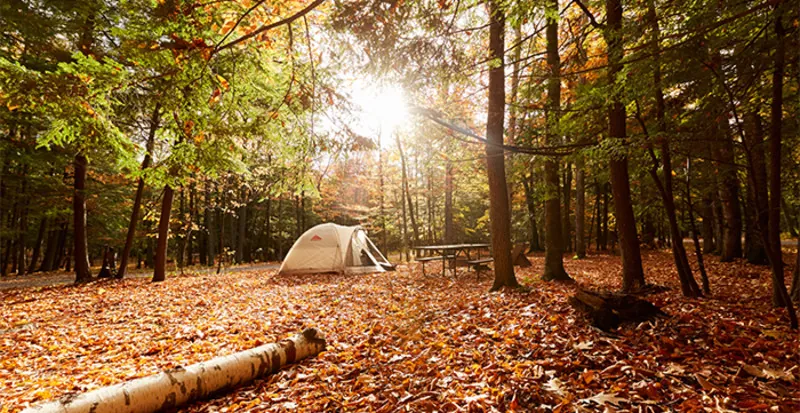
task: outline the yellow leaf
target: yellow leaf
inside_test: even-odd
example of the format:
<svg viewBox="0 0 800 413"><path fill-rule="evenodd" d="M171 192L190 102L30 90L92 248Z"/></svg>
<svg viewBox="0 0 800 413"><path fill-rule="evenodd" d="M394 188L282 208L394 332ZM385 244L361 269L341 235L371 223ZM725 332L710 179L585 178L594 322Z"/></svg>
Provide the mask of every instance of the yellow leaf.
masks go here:
<svg viewBox="0 0 800 413"><path fill-rule="evenodd" d="M222 87L227 90L229 89L229 84L227 80L223 77L221 75L217 74L216 77Z"/></svg>

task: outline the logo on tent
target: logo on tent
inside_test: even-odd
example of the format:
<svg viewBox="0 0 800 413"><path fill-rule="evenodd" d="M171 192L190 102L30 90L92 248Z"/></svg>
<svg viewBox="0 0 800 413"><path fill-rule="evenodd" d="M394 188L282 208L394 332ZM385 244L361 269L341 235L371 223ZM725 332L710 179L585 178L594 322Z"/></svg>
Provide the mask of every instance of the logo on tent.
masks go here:
<svg viewBox="0 0 800 413"><path fill-rule="evenodd" d="M319 236L315 234L310 240L311 241L318 241L323 239Z"/></svg>

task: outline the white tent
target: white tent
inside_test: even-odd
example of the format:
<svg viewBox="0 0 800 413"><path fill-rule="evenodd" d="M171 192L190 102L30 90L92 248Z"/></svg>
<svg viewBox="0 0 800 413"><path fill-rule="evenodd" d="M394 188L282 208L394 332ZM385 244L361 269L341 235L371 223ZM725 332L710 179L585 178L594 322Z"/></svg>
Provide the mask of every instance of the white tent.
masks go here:
<svg viewBox="0 0 800 413"><path fill-rule="evenodd" d="M278 273L281 274L335 272L353 274L359 273L382 272L393 267L367 236L365 231L359 226L343 226L331 223L324 223L316 226L306 231L294 244L287 254Z"/></svg>

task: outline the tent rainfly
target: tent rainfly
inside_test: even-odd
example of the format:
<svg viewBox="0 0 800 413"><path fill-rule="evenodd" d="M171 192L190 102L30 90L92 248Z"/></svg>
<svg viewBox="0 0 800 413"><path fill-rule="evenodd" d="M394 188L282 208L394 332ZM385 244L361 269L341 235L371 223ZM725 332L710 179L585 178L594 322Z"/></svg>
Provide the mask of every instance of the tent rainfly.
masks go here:
<svg viewBox="0 0 800 413"><path fill-rule="evenodd" d="M359 226L343 226L331 223L325 223L313 227L300 236L288 252L279 270L279 274L316 273L331 272L354 274L381 272L394 268L368 237L365 230Z"/></svg>

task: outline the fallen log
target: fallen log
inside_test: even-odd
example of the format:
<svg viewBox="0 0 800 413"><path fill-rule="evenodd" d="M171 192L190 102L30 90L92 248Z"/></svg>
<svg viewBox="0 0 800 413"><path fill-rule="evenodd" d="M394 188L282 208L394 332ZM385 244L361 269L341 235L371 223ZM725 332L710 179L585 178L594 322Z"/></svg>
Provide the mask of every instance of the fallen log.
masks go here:
<svg viewBox="0 0 800 413"><path fill-rule="evenodd" d="M63 397L59 400L28 408L22 413L148 413L171 409L195 400L201 399L218 392L239 386L265 374L277 372L281 367L317 354L325 349L326 342L323 336L316 329L310 328L288 339L188 366L169 370L153 375L88 392L83 394Z"/></svg>
<svg viewBox="0 0 800 413"><path fill-rule="evenodd" d="M662 310L650 302L632 295L589 291L580 288L569 300L570 305L588 316L592 325L602 330L607 331L617 327L624 322L640 322L650 320L660 316L667 316Z"/></svg>

